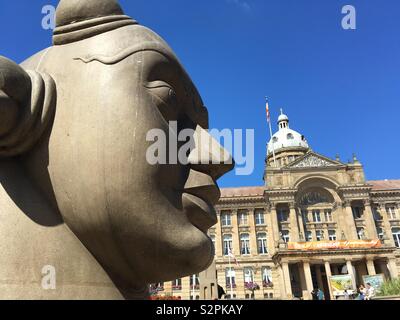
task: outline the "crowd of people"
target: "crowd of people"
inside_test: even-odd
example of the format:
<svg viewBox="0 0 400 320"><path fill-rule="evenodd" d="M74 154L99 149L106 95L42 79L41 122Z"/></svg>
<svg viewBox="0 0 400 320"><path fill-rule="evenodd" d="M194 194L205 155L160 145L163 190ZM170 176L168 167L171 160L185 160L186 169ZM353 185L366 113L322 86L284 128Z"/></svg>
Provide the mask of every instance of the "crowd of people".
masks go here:
<svg viewBox="0 0 400 320"><path fill-rule="evenodd" d="M369 283L367 283L366 286L362 285L357 289L357 292L353 293L349 293L349 291L345 290L343 296L338 296L337 299L340 300L371 300L376 295L376 291L374 287ZM319 288L315 288L311 293L313 301L314 300L325 300L325 296L323 291Z"/></svg>

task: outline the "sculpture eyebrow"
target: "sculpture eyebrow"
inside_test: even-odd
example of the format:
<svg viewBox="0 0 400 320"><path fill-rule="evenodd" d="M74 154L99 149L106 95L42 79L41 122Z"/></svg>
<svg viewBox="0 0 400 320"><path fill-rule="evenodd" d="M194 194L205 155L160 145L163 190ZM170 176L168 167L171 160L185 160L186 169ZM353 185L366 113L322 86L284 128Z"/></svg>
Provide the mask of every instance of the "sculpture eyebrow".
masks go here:
<svg viewBox="0 0 400 320"><path fill-rule="evenodd" d="M171 59L171 55L177 62L178 60L171 51L165 49L165 45L161 44L162 43L151 41L147 41L149 42L144 42L138 45L131 46L116 54L111 56L102 55L98 54L91 55L89 54L84 57L76 57L72 59L79 60L87 64L96 61L106 65L111 65L116 64L122 61L130 56L140 52L149 51L153 51L158 53L164 56L169 59Z"/></svg>

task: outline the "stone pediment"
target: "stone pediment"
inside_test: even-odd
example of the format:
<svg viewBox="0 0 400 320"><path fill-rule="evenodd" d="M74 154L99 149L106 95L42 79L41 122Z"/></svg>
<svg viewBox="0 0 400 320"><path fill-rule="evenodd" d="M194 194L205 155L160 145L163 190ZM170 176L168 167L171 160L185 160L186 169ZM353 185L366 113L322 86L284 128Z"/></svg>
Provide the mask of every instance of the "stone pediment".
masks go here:
<svg viewBox="0 0 400 320"><path fill-rule="evenodd" d="M286 168L317 168L336 167L344 165L341 162L335 161L320 155L313 152L310 152L286 166Z"/></svg>

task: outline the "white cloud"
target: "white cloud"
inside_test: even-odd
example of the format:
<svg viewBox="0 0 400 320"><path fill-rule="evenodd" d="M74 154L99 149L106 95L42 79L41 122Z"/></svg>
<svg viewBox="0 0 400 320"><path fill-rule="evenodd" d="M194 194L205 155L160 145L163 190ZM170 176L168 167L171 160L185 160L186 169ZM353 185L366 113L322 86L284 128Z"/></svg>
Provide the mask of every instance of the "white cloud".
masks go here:
<svg viewBox="0 0 400 320"><path fill-rule="evenodd" d="M233 4L237 6L246 12L250 12L251 11L251 7L249 3L247 1L237 0L226 0L227 3Z"/></svg>

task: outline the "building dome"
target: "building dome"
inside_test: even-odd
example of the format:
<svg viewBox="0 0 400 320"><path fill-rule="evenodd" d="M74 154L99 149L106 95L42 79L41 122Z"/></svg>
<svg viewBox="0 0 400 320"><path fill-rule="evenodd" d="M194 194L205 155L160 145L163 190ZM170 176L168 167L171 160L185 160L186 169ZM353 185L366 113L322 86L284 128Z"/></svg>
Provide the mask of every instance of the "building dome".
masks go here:
<svg viewBox="0 0 400 320"><path fill-rule="evenodd" d="M310 149L310 148L306 139L304 136L296 131L289 128L289 119L287 115L283 114L281 109L281 114L278 119L279 131L274 134L268 144L268 155L270 155L274 152L277 153L283 149L290 148L297 148Z"/></svg>
<svg viewBox="0 0 400 320"><path fill-rule="evenodd" d="M289 119L288 116L284 114L281 114L278 119L278 124L282 121L287 121L288 123Z"/></svg>

